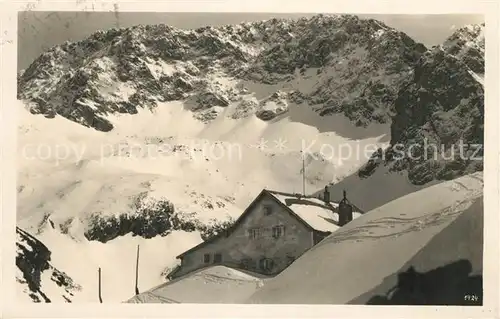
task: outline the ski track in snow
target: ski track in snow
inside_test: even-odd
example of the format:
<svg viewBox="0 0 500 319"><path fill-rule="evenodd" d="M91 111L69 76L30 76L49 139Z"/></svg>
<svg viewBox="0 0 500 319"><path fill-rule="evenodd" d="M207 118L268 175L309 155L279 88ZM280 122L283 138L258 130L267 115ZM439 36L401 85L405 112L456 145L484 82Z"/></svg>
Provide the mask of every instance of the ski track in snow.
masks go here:
<svg viewBox="0 0 500 319"><path fill-rule="evenodd" d="M346 231L340 231L330 238L333 242L338 243L345 241L352 241L377 240L383 238L398 237L406 234L410 232L417 232L425 228L448 223L472 204L474 200L469 199L461 201L442 211L429 213L425 215L413 218L406 218L387 217L376 220Z"/></svg>

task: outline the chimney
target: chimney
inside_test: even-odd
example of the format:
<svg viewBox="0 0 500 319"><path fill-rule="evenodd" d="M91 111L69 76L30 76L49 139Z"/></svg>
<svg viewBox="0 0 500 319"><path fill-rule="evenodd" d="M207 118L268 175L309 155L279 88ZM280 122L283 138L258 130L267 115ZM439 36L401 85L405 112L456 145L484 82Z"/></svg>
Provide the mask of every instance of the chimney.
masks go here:
<svg viewBox="0 0 500 319"><path fill-rule="evenodd" d="M344 189L343 194L343 198L339 205L339 211L338 209L339 219L339 226L343 226L349 222L353 220L353 208L351 204L347 201L346 195L346 191Z"/></svg>
<svg viewBox="0 0 500 319"><path fill-rule="evenodd" d="M330 194L328 190L328 186L325 186L323 199L325 203L329 203L330 201Z"/></svg>

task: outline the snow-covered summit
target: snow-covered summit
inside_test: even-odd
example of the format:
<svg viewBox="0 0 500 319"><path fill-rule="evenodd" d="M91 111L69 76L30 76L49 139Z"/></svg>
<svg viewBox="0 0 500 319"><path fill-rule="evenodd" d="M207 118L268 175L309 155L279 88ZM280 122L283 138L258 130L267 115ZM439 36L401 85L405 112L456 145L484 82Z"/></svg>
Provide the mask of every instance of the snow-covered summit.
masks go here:
<svg viewBox="0 0 500 319"><path fill-rule="evenodd" d="M398 83L411 72L411 68L425 48L404 34L373 20L363 20L351 15L318 16L306 19L288 20L275 19L231 26L199 28L195 30L182 30L164 25L139 26L96 32L85 40L73 43L69 42L53 47L38 58L19 77L19 98L29 102L31 112L53 117L57 114L81 124L102 131L114 129L108 115L116 113L135 114L139 108L155 108L161 101L190 101L192 110L203 113L198 118L211 121L225 108L234 103L238 103L253 95L261 101L279 90L296 92L292 102L317 105L316 111L322 115L342 113L359 126L367 126L372 120L383 123L388 121ZM252 88L253 83L272 84L274 90L263 96ZM271 119L266 115L260 115L263 120Z"/></svg>

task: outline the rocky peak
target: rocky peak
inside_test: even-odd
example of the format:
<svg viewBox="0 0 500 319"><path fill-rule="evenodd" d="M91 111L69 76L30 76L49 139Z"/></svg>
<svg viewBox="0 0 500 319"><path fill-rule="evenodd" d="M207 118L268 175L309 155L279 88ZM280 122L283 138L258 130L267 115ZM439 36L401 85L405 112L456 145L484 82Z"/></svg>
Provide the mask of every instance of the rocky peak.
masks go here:
<svg viewBox="0 0 500 319"><path fill-rule="evenodd" d="M136 113L138 108L145 107L154 108L159 101L186 100L195 116L204 121L214 119L222 109L233 103L242 104L250 93L240 84L246 80L266 84L286 83L294 93L288 95L292 98L281 101L284 106L290 102L310 104L322 116L337 113L343 114L362 127L372 121L387 122L393 112L392 107L399 83L408 76L425 47L405 35L375 20L364 20L352 15L318 15L310 18L294 19L278 19L218 27L206 27L193 30L183 30L164 25L150 25L96 32L87 39L75 43L67 42L44 53L19 77L18 98L29 101L31 112L51 117L57 114L84 125L103 131L109 131L114 127L106 118L111 113ZM260 119L267 120L275 116L277 112L267 110ZM222 78L231 83L220 86L216 82ZM256 102L264 106L272 96ZM316 85L303 85L314 80ZM287 108L281 108L278 112L286 112Z"/></svg>
<svg viewBox="0 0 500 319"><path fill-rule="evenodd" d="M371 175L379 165L388 165L392 171L406 171L411 182L416 185L423 185L435 180L448 180L483 169L484 115L484 87L471 70L466 62L449 53L445 47L437 46L426 52L419 60L413 72L413 76L403 83L394 103L396 112L392 120L391 131L391 146L385 151L379 150L359 172L360 177L365 178Z"/></svg>
<svg viewBox="0 0 500 319"><path fill-rule="evenodd" d="M485 23L480 24L467 25L458 29L444 42L443 47L445 51L461 60L474 72L480 74L484 74L485 39L484 29L485 31Z"/></svg>

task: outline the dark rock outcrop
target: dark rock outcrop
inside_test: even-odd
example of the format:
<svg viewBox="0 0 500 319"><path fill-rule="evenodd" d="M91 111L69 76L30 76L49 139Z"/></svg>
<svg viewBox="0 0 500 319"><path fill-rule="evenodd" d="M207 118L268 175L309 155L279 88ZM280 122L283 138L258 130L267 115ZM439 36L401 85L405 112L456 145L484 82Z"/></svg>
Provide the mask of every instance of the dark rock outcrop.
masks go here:
<svg viewBox="0 0 500 319"><path fill-rule="evenodd" d="M423 185L435 180L450 180L483 169L484 139L484 88L480 79L482 74L475 73L484 70L484 44L483 25L462 27L448 39L443 46L436 46L425 53L415 66L412 77L403 82L394 103L395 113L392 119L390 147L381 153L380 149L357 174L364 178L370 176L381 163L389 166L391 171L406 171L411 182L415 185ZM481 66L478 70L476 62L472 66L466 56L473 55Z"/></svg>
<svg viewBox="0 0 500 319"><path fill-rule="evenodd" d="M191 214L176 211L173 204L166 199L149 200L143 196L139 196L134 206L130 212L119 213L114 215L108 215L97 213L91 215L84 235L89 240L96 240L104 243L129 233L135 236L140 236L144 238L152 238L156 236L165 236L175 230L180 230L190 232L199 231L203 239L206 239L217 234L231 226L235 222L231 219L227 220L213 220L208 224L203 224Z"/></svg>
<svg viewBox="0 0 500 319"><path fill-rule="evenodd" d="M65 273L54 267L51 263L51 252L44 244L28 233L16 226L16 233L17 239L16 244L17 250L16 265L22 276L16 276L16 280L21 284L25 284L27 287L24 291L33 302L52 302L56 299L61 299L69 303L76 292L80 291L81 287L77 284ZM61 288L59 296L54 296L47 292L42 285L42 275L49 272L51 281ZM48 284L45 280L44 284Z"/></svg>

